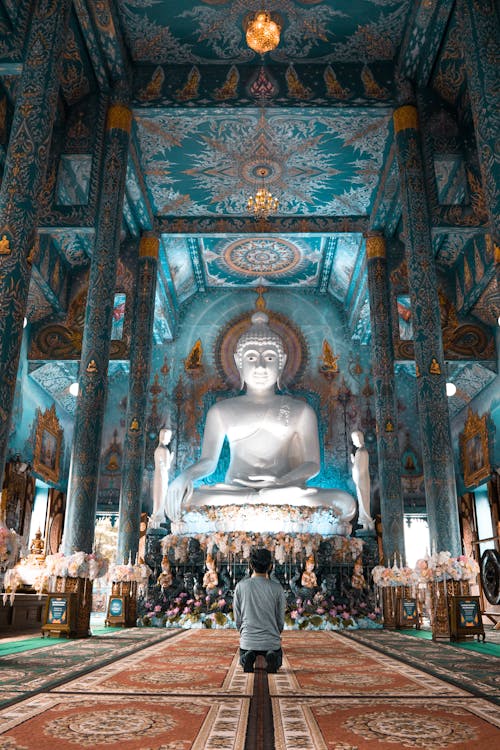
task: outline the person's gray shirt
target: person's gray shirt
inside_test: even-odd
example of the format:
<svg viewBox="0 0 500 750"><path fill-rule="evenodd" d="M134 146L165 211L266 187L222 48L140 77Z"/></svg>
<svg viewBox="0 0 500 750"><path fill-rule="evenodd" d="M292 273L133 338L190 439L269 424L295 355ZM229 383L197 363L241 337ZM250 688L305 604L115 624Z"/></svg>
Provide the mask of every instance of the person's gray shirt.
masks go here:
<svg viewBox="0 0 500 750"><path fill-rule="evenodd" d="M275 579L260 577L248 577L240 581L235 588L233 603L233 608L236 625L240 632L240 648L247 650L278 650L281 646L281 639L280 634L284 626L285 604L285 595L282 585Z"/></svg>

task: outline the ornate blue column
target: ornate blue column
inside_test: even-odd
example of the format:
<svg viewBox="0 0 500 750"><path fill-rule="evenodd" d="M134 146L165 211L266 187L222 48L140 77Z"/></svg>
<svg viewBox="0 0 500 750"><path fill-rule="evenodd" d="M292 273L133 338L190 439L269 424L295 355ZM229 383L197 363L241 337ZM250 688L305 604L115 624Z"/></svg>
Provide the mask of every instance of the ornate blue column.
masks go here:
<svg viewBox="0 0 500 750"><path fill-rule="evenodd" d="M35 4L22 72L18 85L16 102L0 193L0 456L0 484L4 469L22 337L23 326L31 273L31 259L37 239L38 200L45 177L55 116L59 86L59 67L68 27L70 0L39 0Z"/></svg>
<svg viewBox="0 0 500 750"><path fill-rule="evenodd" d="M448 550L454 555L462 554L453 457L445 383L445 368L436 274L432 249L430 215L424 178L417 109L413 104L405 104L394 111L393 119L400 178L400 185L414 340L417 398L421 437L426 501L431 543L438 550Z"/></svg>
<svg viewBox="0 0 500 750"><path fill-rule="evenodd" d="M134 561L138 548L139 540L142 485L144 462L146 418L151 359L159 238L145 235L141 238L139 249L139 257L131 341L129 387L120 502L117 562L126 562L130 555Z"/></svg>
<svg viewBox="0 0 500 750"><path fill-rule="evenodd" d="M113 102L109 106L104 137L104 152L95 241L90 272L79 376L79 392L77 402L64 534L64 550L66 554L76 551L91 552L93 545L102 431L106 394L113 307L125 181L132 116L130 108L125 103Z"/></svg>
<svg viewBox="0 0 500 750"><path fill-rule="evenodd" d="M498 5L494 0L458 0L457 5L462 32L463 52L473 119L483 187L485 194L491 232L496 245L500 244L500 165L498 157L498 142L500 126L500 62L499 43L500 21Z"/></svg>
<svg viewBox="0 0 500 750"><path fill-rule="evenodd" d="M372 368L374 381L379 475L383 550L386 564L392 562L394 555L405 557L404 534L404 506L400 475L401 467L400 449L398 439L398 419L394 369L394 358L392 338L389 289L387 273L386 240L380 233L373 233L366 236L366 250L371 329Z"/></svg>

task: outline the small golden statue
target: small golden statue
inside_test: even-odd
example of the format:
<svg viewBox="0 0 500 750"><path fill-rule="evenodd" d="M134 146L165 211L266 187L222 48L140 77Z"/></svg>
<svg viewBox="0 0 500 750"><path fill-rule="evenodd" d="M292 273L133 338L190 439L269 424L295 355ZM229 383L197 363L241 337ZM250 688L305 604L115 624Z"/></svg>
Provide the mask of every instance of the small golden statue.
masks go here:
<svg viewBox="0 0 500 750"><path fill-rule="evenodd" d="M351 584L353 588L360 590L366 587L366 583L363 572L363 565L361 556L359 556L354 563L354 567L352 576L351 580Z"/></svg>
<svg viewBox="0 0 500 750"><path fill-rule="evenodd" d="M186 359L184 364L186 372L190 372L203 369L202 357L203 353L202 344L199 338L195 343L190 353Z"/></svg>
<svg viewBox="0 0 500 750"><path fill-rule="evenodd" d="M214 590L218 585L218 576L216 568L216 562L212 555L208 554L206 560L206 564L207 570L204 575L203 580L203 586L207 592Z"/></svg>
<svg viewBox="0 0 500 750"><path fill-rule="evenodd" d="M321 374L328 378L335 376L339 372L338 363L339 355L334 355L333 350L325 338L322 347L322 354L320 360L320 366L319 370Z"/></svg>
<svg viewBox="0 0 500 750"><path fill-rule="evenodd" d="M159 576L157 580L158 585L164 588L169 588L173 582L173 578L170 564L167 555L163 555L161 566L162 571Z"/></svg>
<svg viewBox="0 0 500 750"><path fill-rule="evenodd" d="M317 578L314 572L315 562L314 555L311 554L306 560L305 569L301 577L301 584L304 588L313 589L317 587Z"/></svg>
<svg viewBox="0 0 500 750"><path fill-rule="evenodd" d="M430 366L429 370L430 374L441 374L441 369L439 364L436 358L432 357Z"/></svg>
<svg viewBox="0 0 500 750"><path fill-rule="evenodd" d="M45 553L44 549L45 545L44 541L42 538L42 533L40 528L38 528L32 541L30 547L30 555L37 563L41 564L45 559Z"/></svg>

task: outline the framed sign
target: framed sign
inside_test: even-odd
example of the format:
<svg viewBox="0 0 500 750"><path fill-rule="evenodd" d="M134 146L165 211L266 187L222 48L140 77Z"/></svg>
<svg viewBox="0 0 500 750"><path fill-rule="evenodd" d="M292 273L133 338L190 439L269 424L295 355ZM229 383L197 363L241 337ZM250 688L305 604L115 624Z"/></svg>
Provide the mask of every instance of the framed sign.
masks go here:
<svg viewBox="0 0 500 750"><path fill-rule="evenodd" d="M126 625L126 610L127 606L126 597L120 596L110 596L108 603L108 610L105 622L106 625Z"/></svg>
<svg viewBox="0 0 500 750"><path fill-rule="evenodd" d="M482 636L483 641L485 636L482 620L480 599L479 596L454 596L450 598L450 628L451 638L455 640L463 639L469 635L475 635Z"/></svg>
<svg viewBox="0 0 500 750"><path fill-rule="evenodd" d="M406 627L419 627L419 616L417 602L416 598L402 598L400 603L399 622L399 627L405 628Z"/></svg>
<svg viewBox="0 0 500 750"><path fill-rule="evenodd" d="M35 445L33 465L34 469L43 479L54 482L58 482L60 477L60 466L61 448L63 431L56 414L55 405L42 414L40 410L37 410L37 423L35 437Z"/></svg>
<svg viewBox="0 0 500 750"><path fill-rule="evenodd" d="M487 425L487 413L480 417L469 407L468 413L463 432L460 435L460 447L462 470L466 487L475 487L490 476L491 472L489 457L488 432Z"/></svg>
<svg viewBox="0 0 500 750"><path fill-rule="evenodd" d="M43 620L42 625L42 634L59 636L63 635L72 636L76 629L76 594L72 593L49 593L46 600Z"/></svg>

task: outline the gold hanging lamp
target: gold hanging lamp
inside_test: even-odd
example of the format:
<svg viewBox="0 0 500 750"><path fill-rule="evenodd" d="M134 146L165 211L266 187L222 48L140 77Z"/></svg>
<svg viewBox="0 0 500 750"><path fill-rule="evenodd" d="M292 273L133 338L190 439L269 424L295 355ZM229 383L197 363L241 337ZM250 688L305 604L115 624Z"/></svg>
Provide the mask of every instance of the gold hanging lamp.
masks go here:
<svg viewBox="0 0 500 750"><path fill-rule="evenodd" d="M246 41L249 47L256 52L262 55L275 49L278 45L280 41L281 26L277 21L272 18L270 13L266 10L261 10L256 13L254 17L251 17L246 26Z"/></svg>
<svg viewBox="0 0 500 750"><path fill-rule="evenodd" d="M262 167L257 171L262 178L262 186L257 189L256 193L248 198L247 205L247 210L253 214L257 218L266 218L271 214L275 214L279 207L279 200L269 192L265 186L264 179L268 172L266 168Z"/></svg>

